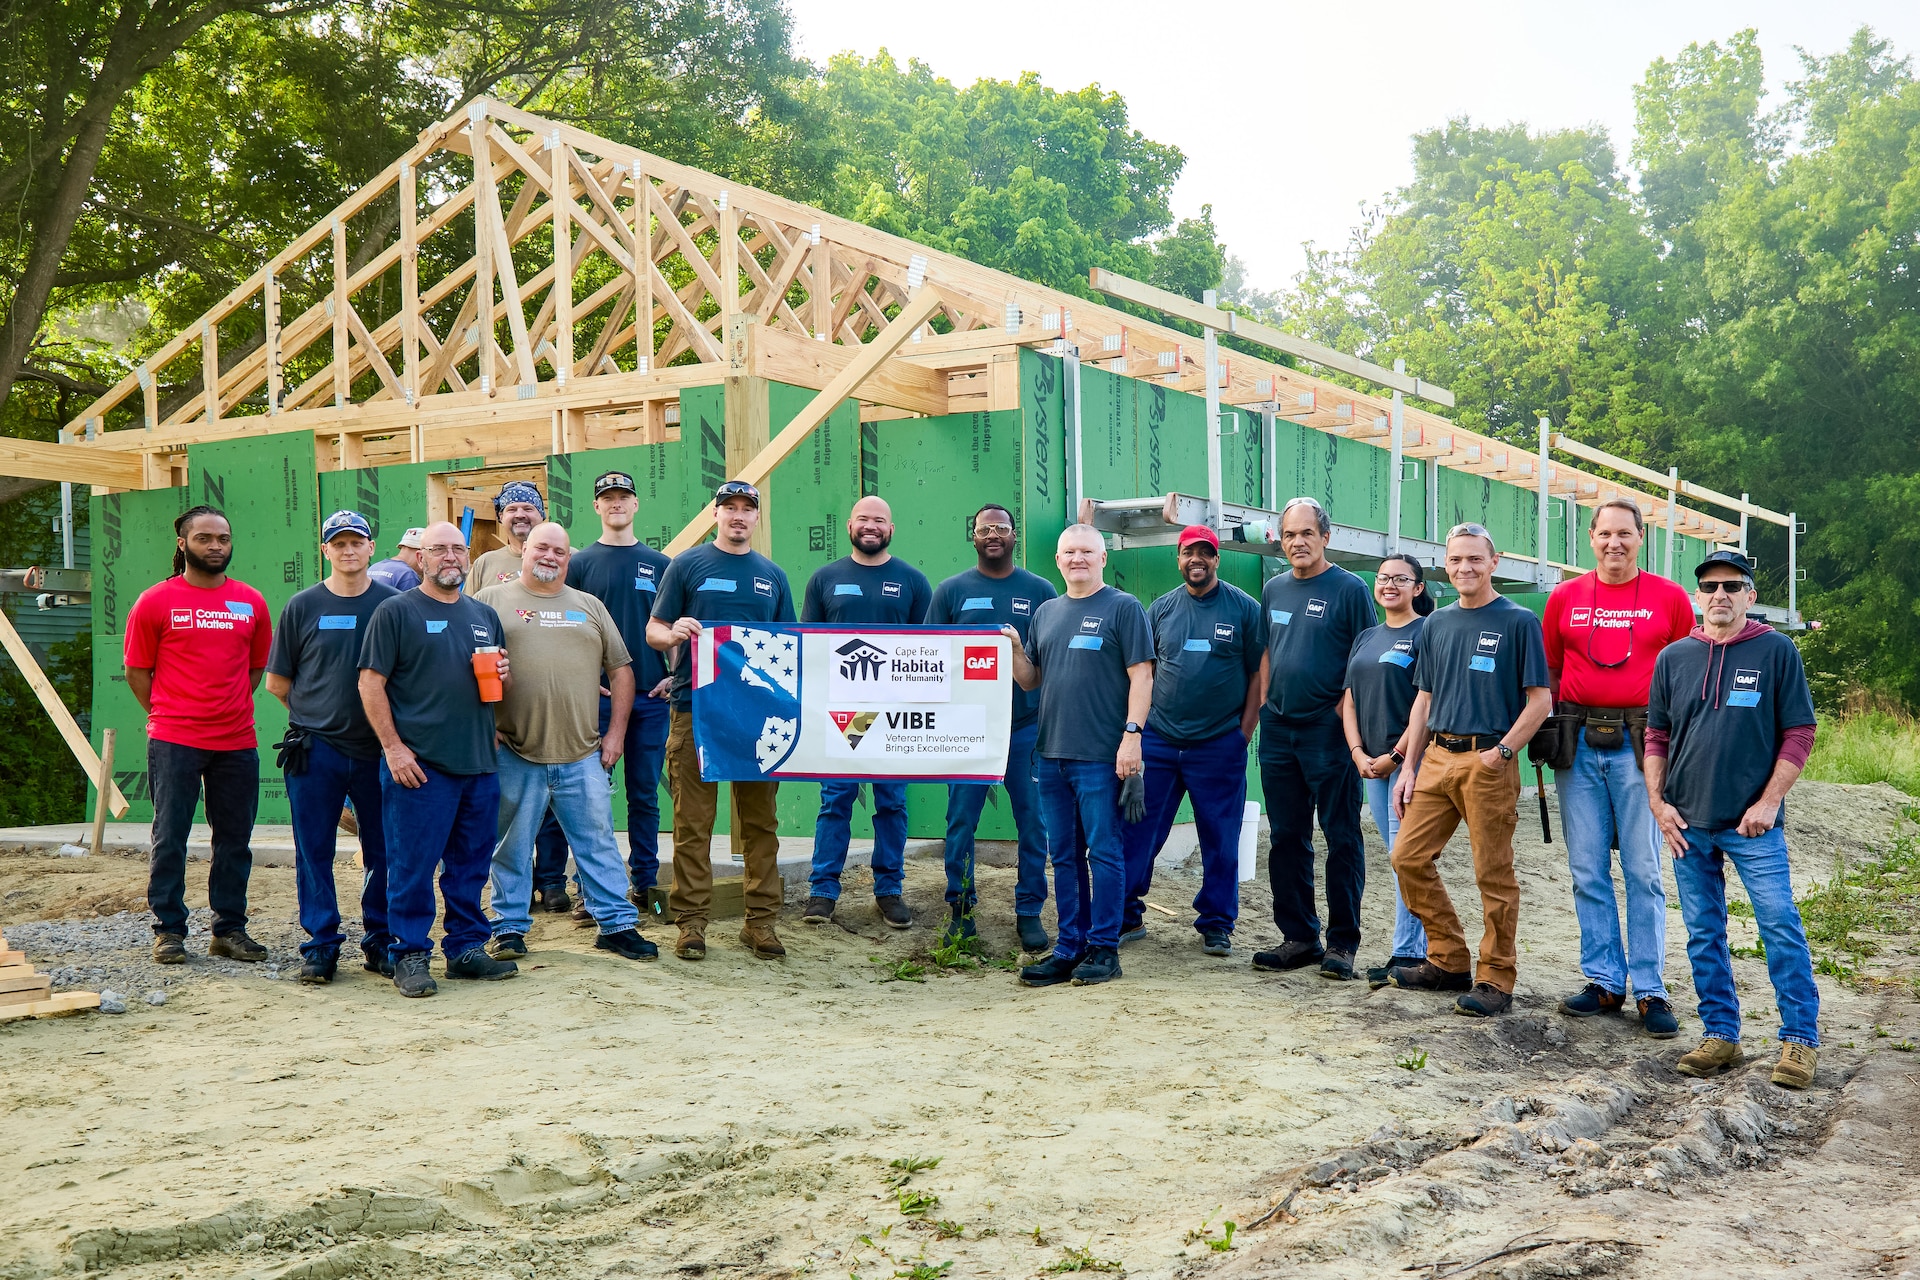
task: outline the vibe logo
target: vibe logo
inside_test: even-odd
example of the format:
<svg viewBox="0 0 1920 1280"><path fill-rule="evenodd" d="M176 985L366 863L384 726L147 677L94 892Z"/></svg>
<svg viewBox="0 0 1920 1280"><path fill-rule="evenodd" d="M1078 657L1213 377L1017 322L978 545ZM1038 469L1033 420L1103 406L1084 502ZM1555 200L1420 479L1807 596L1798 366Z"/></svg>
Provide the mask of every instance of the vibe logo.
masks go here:
<svg viewBox="0 0 1920 1280"><path fill-rule="evenodd" d="M849 680L878 681L887 655L885 651L864 640L856 638L836 648L835 653L840 657L839 672L843 678Z"/></svg>
<svg viewBox="0 0 1920 1280"><path fill-rule="evenodd" d="M998 675L998 649L993 646L965 646L963 653L963 678L967 680L995 680Z"/></svg>
<svg viewBox="0 0 1920 1280"><path fill-rule="evenodd" d="M861 712L833 710L829 712L831 718L852 749L857 749L862 741L866 737L879 713L872 711Z"/></svg>

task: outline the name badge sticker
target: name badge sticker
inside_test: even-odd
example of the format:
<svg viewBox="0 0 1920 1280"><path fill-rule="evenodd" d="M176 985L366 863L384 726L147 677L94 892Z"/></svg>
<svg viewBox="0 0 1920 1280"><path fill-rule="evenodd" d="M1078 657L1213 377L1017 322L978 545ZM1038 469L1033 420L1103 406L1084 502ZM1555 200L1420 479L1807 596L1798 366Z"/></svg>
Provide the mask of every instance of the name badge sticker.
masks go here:
<svg viewBox="0 0 1920 1280"><path fill-rule="evenodd" d="M237 616L252 618L253 614L253 607L251 602L228 600L223 602L227 611Z"/></svg>
<svg viewBox="0 0 1920 1280"><path fill-rule="evenodd" d="M1410 654L1396 649L1385 652L1378 659L1378 664L1390 664L1409 669L1413 663L1413 659Z"/></svg>
<svg viewBox="0 0 1920 1280"><path fill-rule="evenodd" d="M1728 706L1755 707L1760 704L1760 672L1756 669L1737 669L1734 673L1732 684L1727 700Z"/></svg>
<svg viewBox="0 0 1920 1280"><path fill-rule="evenodd" d="M635 590L657 593L658 585L651 576L637 576L634 583Z"/></svg>
<svg viewBox="0 0 1920 1280"><path fill-rule="evenodd" d="M580 623L587 621L587 615L584 611L578 610L564 610L564 619L569 622Z"/></svg>
<svg viewBox="0 0 1920 1280"><path fill-rule="evenodd" d="M988 597L967 597L960 606L962 612L978 610L993 610L993 600Z"/></svg>
<svg viewBox="0 0 1920 1280"><path fill-rule="evenodd" d="M1471 659L1470 666L1472 670L1483 672L1494 672L1496 668L1494 658L1484 655L1476 655Z"/></svg>
<svg viewBox="0 0 1920 1280"><path fill-rule="evenodd" d="M863 596L863 591L860 585L855 583L841 583L835 585L834 596L853 596L858 597Z"/></svg>
<svg viewBox="0 0 1920 1280"><path fill-rule="evenodd" d="M438 634L444 632L447 626L447 621L443 619L435 620L426 620L426 629L429 634Z"/></svg>
<svg viewBox="0 0 1920 1280"><path fill-rule="evenodd" d="M703 592L710 591L731 593L738 589L736 580L713 577L709 577L701 583L697 590Z"/></svg>
<svg viewBox="0 0 1920 1280"><path fill-rule="evenodd" d="M1102 637L1095 635L1076 635L1070 639L1069 648L1079 650L1100 650L1102 646Z"/></svg>
<svg viewBox="0 0 1920 1280"><path fill-rule="evenodd" d="M1209 653L1213 650L1210 641L1200 638L1188 638L1183 645L1183 651Z"/></svg>
<svg viewBox="0 0 1920 1280"><path fill-rule="evenodd" d="M1729 692L1726 705L1742 707L1757 707L1760 702L1760 694L1756 691L1737 691Z"/></svg>
<svg viewBox="0 0 1920 1280"><path fill-rule="evenodd" d="M1292 617L1292 612L1284 610L1274 609L1269 612L1272 623L1276 625L1290 625Z"/></svg>
<svg viewBox="0 0 1920 1280"><path fill-rule="evenodd" d="M323 631L334 630L353 630L357 628L357 617L353 615L321 615L318 619L318 629Z"/></svg>

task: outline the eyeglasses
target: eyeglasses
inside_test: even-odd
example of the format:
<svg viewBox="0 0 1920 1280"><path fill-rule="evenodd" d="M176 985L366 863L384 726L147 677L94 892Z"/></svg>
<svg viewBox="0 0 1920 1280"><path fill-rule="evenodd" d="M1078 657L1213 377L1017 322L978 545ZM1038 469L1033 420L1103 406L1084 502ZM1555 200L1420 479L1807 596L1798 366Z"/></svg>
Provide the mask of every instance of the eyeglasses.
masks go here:
<svg viewBox="0 0 1920 1280"><path fill-rule="evenodd" d="M446 558L454 556L465 556L469 554L469 549L466 545L452 544L435 544L421 549L424 555L436 558Z"/></svg>
<svg viewBox="0 0 1920 1280"><path fill-rule="evenodd" d="M1013 534L1013 525L1006 523L977 524L974 530L975 536L994 536L1007 537Z"/></svg>
<svg viewBox="0 0 1920 1280"><path fill-rule="evenodd" d="M1394 585L1405 587L1413 585L1417 580L1410 575L1396 575L1378 574L1375 579L1376 583L1382 585Z"/></svg>
<svg viewBox="0 0 1920 1280"><path fill-rule="evenodd" d="M1723 593L1729 596L1752 589L1750 585L1745 579L1701 581L1697 584L1699 594L1710 596Z"/></svg>

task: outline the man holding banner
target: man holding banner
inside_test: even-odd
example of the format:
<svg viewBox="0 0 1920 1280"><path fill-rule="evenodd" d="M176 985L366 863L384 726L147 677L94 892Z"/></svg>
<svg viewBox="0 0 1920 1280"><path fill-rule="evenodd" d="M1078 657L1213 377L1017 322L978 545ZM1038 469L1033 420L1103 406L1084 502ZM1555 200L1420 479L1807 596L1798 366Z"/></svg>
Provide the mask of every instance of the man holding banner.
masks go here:
<svg viewBox="0 0 1920 1280"><path fill-rule="evenodd" d="M932 589L919 570L889 552L894 528L888 503L871 494L854 503L847 526L852 553L814 572L804 594L801 622L842 625L917 626L925 621ZM850 780L825 780L820 783L821 800L813 851L809 898L803 920L814 925L831 921L841 890L840 880L850 845L852 811L860 784ZM905 842L907 837L906 786L905 781L872 781L874 841L871 862L877 913L889 927L907 929L914 921L902 898Z"/></svg>

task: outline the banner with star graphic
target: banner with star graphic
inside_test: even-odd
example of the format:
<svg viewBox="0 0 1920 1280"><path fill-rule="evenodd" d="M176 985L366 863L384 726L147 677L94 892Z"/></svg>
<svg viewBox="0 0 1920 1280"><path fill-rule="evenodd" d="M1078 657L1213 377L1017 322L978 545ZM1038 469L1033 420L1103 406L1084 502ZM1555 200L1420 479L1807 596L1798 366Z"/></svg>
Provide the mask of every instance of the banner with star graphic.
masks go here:
<svg viewBox="0 0 1920 1280"><path fill-rule="evenodd" d="M1012 676L1006 639L995 629L972 627L855 627L796 624L713 623L704 627L694 647L692 707L694 739L705 781L858 780L991 783L1004 777L1010 733Z"/></svg>

